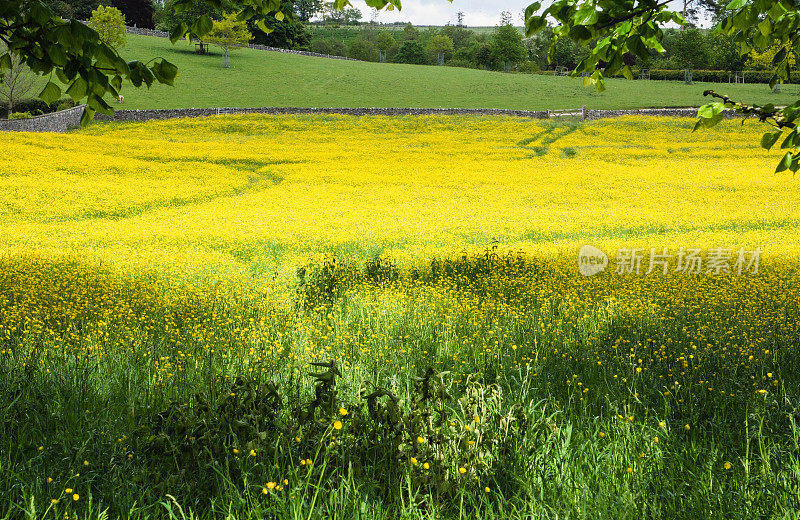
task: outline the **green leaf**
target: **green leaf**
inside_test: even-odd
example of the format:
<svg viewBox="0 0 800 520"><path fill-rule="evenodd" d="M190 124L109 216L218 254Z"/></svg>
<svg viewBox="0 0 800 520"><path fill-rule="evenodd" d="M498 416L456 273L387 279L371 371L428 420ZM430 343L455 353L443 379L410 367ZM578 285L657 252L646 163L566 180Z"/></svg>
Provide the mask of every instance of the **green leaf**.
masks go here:
<svg viewBox="0 0 800 520"><path fill-rule="evenodd" d="M203 36L207 34L212 30L213 26L213 22L209 16L204 14L198 20L193 23L191 27L190 32L198 36L198 37Z"/></svg>
<svg viewBox="0 0 800 520"><path fill-rule="evenodd" d="M284 16L283 12L279 11L275 13L275 17L278 21L282 21L284 20Z"/></svg>
<svg viewBox="0 0 800 520"><path fill-rule="evenodd" d="M49 105L59 99L61 95L61 89L55 83L48 81L44 88L39 95L40 99Z"/></svg>
<svg viewBox="0 0 800 520"><path fill-rule="evenodd" d="M797 146L798 136L796 128L789 133L781 144L780 148L782 149L793 148Z"/></svg>
<svg viewBox="0 0 800 520"><path fill-rule="evenodd" d="M190 10L192 7L192 0L179 0L173 3L173 7L174 13L177 14Z"/></svg>
<svg viewBox="0 0 800 520"><path fill-rule="evenodd" d="M787 54L787 48L784 46L776 53L772 60L772 65L774 66L783 61Z"/></svg>
<svg viewBox="0 0 800 520"><path fill-rule="evenodd" d="M790 166L789 165L789 169L794 173L796 173L800 167L800 154L793 156Z"/></svg>
<svg viewBox="0 0 800 520"><path fill-rule="evenodd" d="M760 32L763 36L769 36L772 32L772 26L771 22L767 17L758 24L758 28Z"/></svg>
<svg viewBox="0 0 800 520"><path fill-rule="evenodd" d="M573 17L573 24L580 26L588 26L596 24L599 16L597 11L592 7L586 7L575 13Z"/></svg>
<svg viewBox="0 0 800 520"><path fill-rule="evenodd" d="M170 32L170 39L173 44L182 38L188 31L188 27L186 23L182 23L174 27Z"/></svg>
<svg viewBox="0 0 800 520"><path fill-rule="evenodd" d="M174 81L178 74L178 68L173 64L164 59L162 59L152 65L150 68L157 80L161 83L172 86L174 85Z"/></svg>
<svg viewBox="0 0 800 520"><path fill-rule="evenodd" d="M629 80L633 80L633 75L631 70L629 66L625 65L622 69L623 76L627 79Z"/></svg>
<svg viewBox="0 0 800 520"><path fill-rule="evenodd" d="M62 46L57 44L52 44L47 49L47 53L54 65L61 67L65 66L67 62L67 56Z"/></svg>
<svg viewBox="0 0 800 520"><path fill-rule="evenodd" d="M256 22L256 25L260 30L266 34L270 34L274 30L267 25L265 20L261 19Z"/></svg>
<svg viewBox="0 0 800 520"><path fill-rule="evenodd" d="M12 68L12 62L10 54L7 52L0 56L0 71L4 70L8 70Z"/></svg>
<svg viewBox="0 0 800 520"><path fill-rule="evenodd" d="M76 103L86 96L88 86L86 81L82 77L77 77L66 91L66 94L70 96Z"/></svg>
<svg viewBox="0 0 800 520"><path fill-rule="evenodd" d="M55 40L64 48L72 50L77 50L81 47L76 43L76 40L73 36L68 24L64 24L53 31L53 35L55 36Z"/></svg>
<svg viewBox="0 0 800 520"><path fill-rule="evenodd" d="M88 105L95 111L108 116L113 116L113 108L105 102L105 100L101 97L93 94L88 97Z"/></svg>
<svg viewBox="0 0 800 520"><path fill-rule="evenodd" d="M707 119L715 116L721 114L724 108L724 102L714 102L701 106L698 111L698 117Z"/></svg>
<svg viewBox="0 0 800 520"><path fill-rule="evenodd" d="M66 75L62 69L56 69L55 72L56 75L61 82L66 85L70 82L70 80Z"/></svg>
<svg viewBox="0 0 800 520"><path fill-rule="evenodd" d="M761 139L761 146L768 150L772 147L782 134L783 133L779 130L775 132L768 132L764 134Z"/></svg>
<svg viewBox="0 0 800 520"><path fill-rule="evenodd" d="M541 8L541 4L539 2L535 2L533 3L528 5L525 10L524 16L526 20L530 18Z"/></svg>
<svg viewBox="0 0 800 520"><path fill-rule="evenodd" d="M726 6L726 10L737 10L744 6L747 1L748 0L733 0Z"/></svg>
<svg viewBox="0 0 800 520"><path fill-rule="evenodd" d="M790 167L792 159L792 154L789 150L783 157L777 166L775 172L776 173L787 170Z"/></svg>
<svg viewBox="0 0 800 520"><path fill-rule="evenodd" d="M80 123L82 127L86 127L93 119L95 111L88 106L84 108L84 111L81 118L81 123Z"/></svg>
<svg viewBox="0 0 800 520"><path fill-rule="evenodd" d="M34 19L36 23L42 26L46 25L49 20L53 17L53 13L41 2L36 1L34 2L30 2L30 16Z"/></svg>
<svg viewBox="0 0 800 520"><path fill-rule="evenodd" d="M600 76L596 81L596 86L597 92L601 92L605 91L606 88L604 79Z"/></svg>

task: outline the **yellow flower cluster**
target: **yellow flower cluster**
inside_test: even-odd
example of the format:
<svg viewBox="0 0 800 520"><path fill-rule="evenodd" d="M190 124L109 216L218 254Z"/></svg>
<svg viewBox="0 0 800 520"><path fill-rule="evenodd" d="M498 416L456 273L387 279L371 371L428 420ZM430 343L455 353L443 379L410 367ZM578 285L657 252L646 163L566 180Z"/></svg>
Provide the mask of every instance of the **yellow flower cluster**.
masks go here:
<svg viewBox="0 0 800 520"><path fill-rule="evenodd" d="M245 115L129 124L101 125L55 138L49 134L7 134L0 147L0 243L5 249L88 253L125 268L154 267L183 276L202 274L251 276L253 269L282 276L311 255L329 251L366 258L380 250L398 260L427 258L436 253L481 249L492 240L533 253L570 250L587 241L600 242L611 250L622 244L645 247L676 246L762 246L767 254L797 253L798 197L790 174L772 175L776 155L756 147L762 126L730 122L708 131L691 133L691 120L626 118L600 121L573 127L515 118L422 117L276 116Z"/></svg>

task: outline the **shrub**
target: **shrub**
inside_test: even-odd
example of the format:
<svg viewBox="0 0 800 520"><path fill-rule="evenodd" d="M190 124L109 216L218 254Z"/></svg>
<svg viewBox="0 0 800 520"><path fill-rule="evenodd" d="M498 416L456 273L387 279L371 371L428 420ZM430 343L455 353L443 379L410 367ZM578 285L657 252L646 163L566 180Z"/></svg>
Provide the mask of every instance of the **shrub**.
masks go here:
<svg viewBox="0 0 800 520"><path fill-rule="evenodd" d="M469 68L476 68L476 64L468 60L462 59L454 58L445 63L446 66L454 67Z"/></svg>
<svg viewBox="0 0 800 520"><path fill-rule="evenodd" d="M28 99L24 99L14 104L14 109L20 112L28 112L32 115L40 115L51 111L49 105L40 99L36 98L32 98Z"/></svg>
<svg viewBox="0 0 800 520"><path fill-rule="evenodd" d="M50 104L49 105L40 99L36 98L24 99L14 104L15 110L19 112L28 112L33 116L44 114L73 107L74 103L71 98L63 98ZM0 105L0 116L7 117L9 108L5 105Z"/></svg>
<svg viewBox="0 0 800 520"><path fill-rule="evenodd" d="M364 61L378 61L379 55L378 50L374 44L361 37L360 37L353 40L351 40L348 46L347 56L356 59Z"/></svg>
<svg viewBox="0 0 800 520"><path fill-rule="evenodd" d="M99 35L101 41L110 47L117 49L125 45L126 37L125 16L117 8L100 5L92 13L88 26L96 31Z"/></svg>
<svg viewBox="0 0 800 520"><path fill-rule="evenodd" d="M75 106L75 102L70 99L68 99L64 100L58 101L56 106L55 111L61 111L66 110Z"/></svg>
<svg viewBox="0 0 800 520"><path fill-rule="evenodd" d="M423 46L416 40L408 40L403 42L398 51L394 61L399 63L418 64L429 64L428 56Z"/></svg>
<svg viewBox="0 0 800 520"><path fill-rule="evenodd" d="M537 62L532 60L527 60L519 64L517 68L517 72L524 73L532 73L539 72L540 68Z"/></svg>
<svg viewBox="0 0 800 520"><path fill-rule="evenodd" d="M9 114L9 119L15 120L22 119L29 119L33 117L30 112L16 112Z"/></svg>
<svg viewBox="0 0 800 520"><path fill-rule="evenodd" d="M666 34L663 43L668 52L668 54L674 61L678 68L695 68L700 69L709 66L710 60L710 52L708 39L702 32L696 29L687 29L683 31L671 32Z"/></svg>
<svg viewBox="0 0 800 520"><path fill-rule="evenodd" d="M347 48L343 42L334 38L323 38L325 39L314 40L311 45L311 50L316 53L337 56L347 56Z"/></svg>

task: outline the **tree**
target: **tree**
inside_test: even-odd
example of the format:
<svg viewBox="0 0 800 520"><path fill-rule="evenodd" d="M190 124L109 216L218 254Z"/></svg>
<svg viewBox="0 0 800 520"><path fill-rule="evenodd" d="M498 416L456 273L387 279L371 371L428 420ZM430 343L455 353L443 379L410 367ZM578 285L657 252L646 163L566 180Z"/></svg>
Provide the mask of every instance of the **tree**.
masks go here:
<svg viewBox="0 0 800 520"><path fill-rule="evenodd" d="M440 34L447 36L451 39L455 50L468 46L475 38L475 32L464 28L463 26L455 25L446 25L440 29Z"/></svg>
<svg viewBox="0 0 800 520"><path fill-rule="evenodd" d="M407 23L404 28L402 33L402 37L401 39L405 41L414 40L418 39L420 35L420 31L416 28L410 23Z"/></svg>
<svg viewBox="0 0 800 520"><path fill-rule="evenodd" d="M449 59L452 55L454 51L453 41L448 36L439 34L431 37L427 43L425 48L428 53L434 56L441 54L443 55L445 59Z"/></svg>
<svg viewBox="0 0 800 520"><path fill-rule="evenodd" d="M90 19L87 24L97 32L101 41L113 49L117 50L126 44L126 34L125 17L120 10L114 7L109 7L101 5L97 9L93 11Z"/></svg>
<svg viewBox="0 0 800 520"><path fill-rule="evenodd" d="M348 45L347 57L348 57L364 61L378 61L378 51L375 45L361 36L350 41Z"/></svg>
<svg viewBox="0 0 800 520"><path fill-rule="evenodd" d="M707 67L710 60L710 49L705 35L699 30L695 28L689 28L676 34L670 46L670 50L675 64L680 68L684 69L689 68L698 69Z"/></svg>
<svg viewBox="0 0 800 520"><path fill-rule="evenodd" d="M475 60L478 66L482 67L486 69L491 69L495 61L495 57L492 51L491 45L485 43L478 46L475 52Z"/></svg>
<svg viewBox="0 0 800 520"><path fill-rule="evenodd" d="M745 66L749 56L743 56L739 54L736 44L730 36L722 34L712 34L710 40L710 50L711 68L717 70L735 71L742 70ZM771 65L771 59L769 64Z"/></svg>
<svg viewBox="0 0 800 520"><path fill-rule="evenodd" d="M376 40L376 47L380 50L385 52L396 46L396 42L393 36L387 30L383 30L378 33Z"/></svg>
<svg viewBox="0 0 800 520"><path fill-rule="evenodd" d="M336 38L325 38L323 39L318 39L313 41L311 45L311 50L316 53L335 56L347 56L347 47L342 41Z"/></svg>
<svg viewBox="0 0 800 520"><path fill-rule="evenodd" d="M45 103L52 103L61 97L63 85L68 95L77 103L85 100L87 105L82 120L82 125L89 124L96 111L113 116L113 109L103 97L108 96L116 100L125 83L137 88L144 86L150 87L156 82L172 86L178 74L177 66L162 58L126 61L116 50L102 42L97 32L77 20L65 20L54 11L57 0L0 0L0 40L9 50L0 54L0 74L11 69L15 56L35 74L49 77L39 96ZM236 15L239 20L253 20L262 31L267 32L271 30L266 19L267 15L279 20L292 14L283 12L280 0L237 0ZM203 36L213 29L212 17L205 13L193 20L181 21L170 27L170 39L174 43L189 34ZM199 5L218 10L222 8L227 0L172 0L173 13L182 13ZM399 9L400 0L365 0L368 6L382 9L388 6ZM350 3L346 0L335 0L335 7L343 8ZM59 6L64 7L69 1L61 0Z"/></svg>
<svg viewBox="0 0 800 520"><path fill-rule="evenodd" d="M394 60L399 63L418 64L429 64L428 56L422 44L416 40L408 40L403 42L399 48Z"/></svg>
<svg viewBox="0 0 800 520"><path fill-rule="evenodd" d="M235 0L221 0L219 4L215 4L204 2L196 2L187 8L179 7L182 0L165 0L163 6L155 11L154 20L156 28L163 31L170 31L174 28L186 24L187 27L191 27L194 22L205 17L209 19L222 19L226 13L235 12L239 9L238 5ZM199 35L189 29L189 36L193 39L199 39Z"/></svg>
<svg viewBox="0 0 800 520"><path fill-rule="evenodd" d="M154 28L154 23L153 18L154 10L153 3L149 0L111 0L111 4L122 12L129 25L144 28Z"/></svg>
<svg viewBox="0 0 800 520"><path fill-rule="evenodd" d="M336 25L357 25L363 16L360 10L352 7L342 8L337 4L341 3L337 1L326 2L323 7L323 22Z"/></svg>
<svg viewBox="0 0 800 520"><path fill-rule="evenodd" d="M298 18L302 22L307 22L323 10L323 4L322 0L298 0L294 2L294 8Z"/></svg>
<svg viewBox="0 0 800 520"><path fill-rule="evenodd" d="M7 108L8 114L12 113L16 102L28 95L35 85L35 76L24 63L19 55L15 54L11 54L11 66L0 74L0 99L4 100ZM0 53L7 52L7 47L0 45Z"/></svg>
<svg viewBox="0 0 800 520"><path fill-rule="evenodd" d="M514 27L510 23L510 19L507 23L501 24L496 30L492 40L492 53L498 60L504 63L507 72L511 63L516 63L525 59L527 55L526 49L522 42L522 34Z"/></svg>
<svg viewBox="0 0 800 520"><path fill-rule="evenodd" d="M98 7L100 0L45 0L45 5L51 9L56 15L68 20L71 19L86 20L91 16L91 12Z"/></svg>
<svg viewBox="0 0 800 520"><path fill-rule="evenodd" d="M251 19L247 23L247 28L253 34L253 43L279 48L298 50L310 50L312 36L304 23L295 16L285 16L279 20L275 15L268 15L265 20L271 31L267 32L260 29L255 21ZM294 7L292 0L282 0L282 12L292 12Z"/></svg>
<svg viewBox="0 0 800 520"><path fill-rule="evenodd" d="M342 12L345 25L358 25L363 16L362 12L356 8L345 8Z"/></svg>
<svg viewBox="0 0 800 520"><path fill-rule="evenodd" d="M254 36L247 30L246 22L238 20L236 14L232 13L227 15L221 20L214 20L212 29L203 37L203 41L219 46L223 51L223 67L227 68L230 67L230 62L229 55L231 51L248 45Z"/></svg>

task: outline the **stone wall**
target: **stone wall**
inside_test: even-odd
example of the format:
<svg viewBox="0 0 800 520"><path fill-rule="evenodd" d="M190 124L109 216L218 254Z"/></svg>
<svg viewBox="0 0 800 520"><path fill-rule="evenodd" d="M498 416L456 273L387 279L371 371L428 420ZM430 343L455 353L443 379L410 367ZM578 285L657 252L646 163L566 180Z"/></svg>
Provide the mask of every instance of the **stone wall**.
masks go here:
<svg viewBox="0 0 800 520"><path fill-rule="evenodd" d="M258 113L275 115L298 114L338 114L359 116L370 115L396 116L403 115L501 115L544 119L548 116L546 111L535 111L492 109L441 109L387 108L308 108L286 107L262 107L260 108L205 108L146 110L116 110L113 119L120 122L156 120L189 117L198 117L228 114L243 114ZM95 120L100 121L109 121L113 118L96 113Z"/></svg>
<svg viewBox="0 0 800 520"><path fill-rule="evenodd" d="M339 114L360 116L365 115L383 115L387 116L410 115L444 115L505 116L524 117L536 119L548 119L548 111L538 111L495 109L427 109L405 108L307 108L285 107L261 107L259 108L226 108L139 110L115 110L114 120L122 122L127 121L144 121L156 119L167 119L187 117L199 117L228 114L240 114L259 113L276 115L291 114ZM585 109L585 120L593 120L631 115L696 118L698 108L668 108L666 109L604 110ZM94 118L99 121L111 121L110 117L98 114ZM741 117L733 111L729 110L724 113L728 118Z"/></svg>
<svg viewBox="0 0 800 520"><path fill-rule="evenodd" d="M698 108L667 108L661 109L653 108L649 109L621 110L599 110L585 109L585 120L592 120L630 115L639 115L669 117L686 117L697 118ZM743 117L732 110L725 110L723 113L724 117L730 118Z"/></svg>
<svg viewBox="0 0 800 520"><path fill-rule="evenodd" d="M151 29L126 26L126 32L131 34L156 37L165 38L169 38L169 34L168 32Z"/></svg>
<svg viewBox="0 0 800 520"><path fill-rule="evenodd" d="M43 132L64 132L79 127L85 105L80 105L69 109L33 117L28 119L0 119L0 131Z"/></svg>
<svg viewBox="0 0 800 520"><path fill-rule="evenodd" d="M287 107L260 107L258 108L193 108L187 109L115 110L114 118L100 114L95 114L95 121L102 122L112 121L125 122L138 122L179 118L202 117L229 114L249 114L256 113L274 115L313 114L338 114L358 116L451 115L494 116L509 116L536 119L548 119L548 111L537 111L494 109L442 109L430 108L426 109L406 108L309 108ZM85 104L75 108L22 120L0 120L0 131L63 132L79 126ZM697 108L672 108L668 109L607 110L585 110L586 120L593 120L631 115L696 118ZM741 117L733 111L725 111L725 117Z"/></svg>

